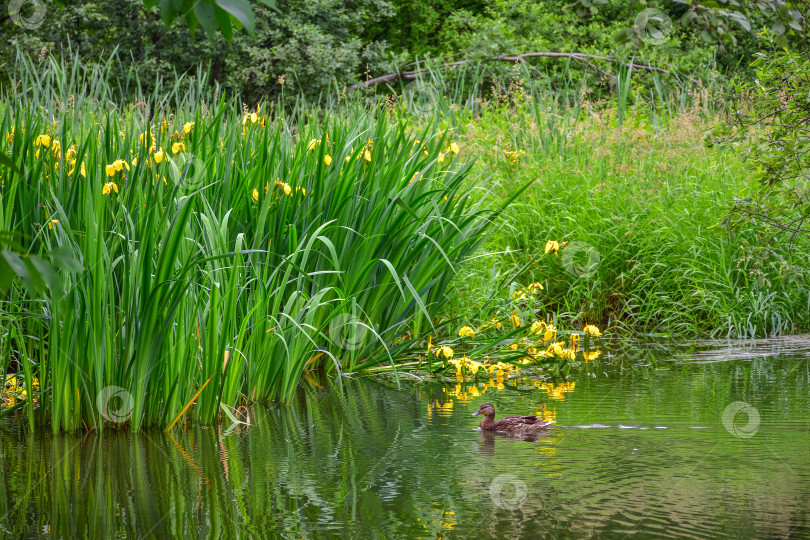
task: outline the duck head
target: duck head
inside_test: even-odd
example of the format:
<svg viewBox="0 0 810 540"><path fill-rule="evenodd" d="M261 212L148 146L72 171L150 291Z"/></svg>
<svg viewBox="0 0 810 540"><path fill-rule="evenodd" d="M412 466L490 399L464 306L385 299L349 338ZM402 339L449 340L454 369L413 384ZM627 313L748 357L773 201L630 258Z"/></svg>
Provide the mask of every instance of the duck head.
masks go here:
<svg viewBox="0 0 810 540"><path fill-rule="evenodd" d="M476 412L471 415L475 416L483 414L486 417L494 417L495 413L494 406L490 403L487 402L482 404Z"/></svg>

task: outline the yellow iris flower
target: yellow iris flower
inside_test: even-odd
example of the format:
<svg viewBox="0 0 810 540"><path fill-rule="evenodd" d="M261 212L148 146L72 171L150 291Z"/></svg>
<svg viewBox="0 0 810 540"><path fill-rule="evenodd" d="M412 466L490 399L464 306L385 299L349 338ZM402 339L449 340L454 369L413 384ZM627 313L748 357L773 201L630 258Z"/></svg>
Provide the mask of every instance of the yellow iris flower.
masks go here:
<svg viewBox="0 0 810 540"><path fill-rule="evenodd" d="M111 164L105 166L106 175L110 177L115 175L116 172L123 171L124 167L125 169L130 170L129 164L124 160L118 160L115 161Z"/></svg>
<svg viewBox="0 0 810 540"><path fill-rule="evenodd" d="M459 337L465 337L465 336L473 338L475 337L475 333L472 327L468 325L464 325L466 326L461 327L458 333Z"/></svg>
<svg viewBox="0 0 810 540"><path fill-rule="evenodd" d="M599 331L599 328L594 325L587 325L583 328L583 332L592 336L599 337L603 334Z"/></svg>

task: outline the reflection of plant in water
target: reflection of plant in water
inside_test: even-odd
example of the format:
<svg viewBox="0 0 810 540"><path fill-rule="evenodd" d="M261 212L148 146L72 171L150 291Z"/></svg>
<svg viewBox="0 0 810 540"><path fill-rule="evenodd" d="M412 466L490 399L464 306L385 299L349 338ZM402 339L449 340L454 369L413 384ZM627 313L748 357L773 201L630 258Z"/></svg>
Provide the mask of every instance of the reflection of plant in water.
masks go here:
<svg viewBox="0 0 810 540"><path fill-rule="evenodd" d="M596 359L602 354L601 350L598 349L594 351L583 352L583 359L587 362L592 361Z"/></svg>
<svg viewBox="0 0 810 540"><path fill-rule="evenodd" d="M417 517L417 523L424 528L424 531L437 538L441 538L441 530L452 531L458 523L458 519L454 510L445 510L441 508L437 508L433 507L426 510L417 507L415 510L425 518ZM455 508L454 505L449 508Z"/></svg>
<svg viewBox="0 0 810 540"><path fill-rule="evenodd" d="M536 411L535 415L539 417L543 421L556 421L556 409L548 410L544 404L540 409Z"/></svg>
<svg viewBox="0 0 810 540"><path fill-rule="evenodd" d="M455 402L465 404L479 399L488 392L492 393L507 390L507 386L502 378L496 380L491 379L467 384L460 382L452 386L443 387L444 398L428 402L427 409L428 418L432 418L434 413L438 416L451 416ZM563 381L558 383L527 377L513 380L523 387L534 387L544 392L553 400L561 401L565 399L565 394L573 392L575 388L575 381ZM542 403L536 415L547 421L556 420L556 409L547 410L546 405Z"/></svg>
<svg viewBox="0 0 810 540"><path fill-rule="evenodd" d="M434 411L436 412L437 416L452 416L453 409L454 407L454 403L452 399L446 399L444 400L437 400L428 403L427 408L427 414L428 418L432 418Z"/></svg>
<svg viewBox="0 0 810 540"><path fill-rule="evenodd" d="M0 401L5 409L15 406L18 401L22 402L26 400L28 395L28 385L26 384L25 377L22 373L15 374L7 374L3 385L0 389ZM37 377L33 377L31 387L36 395L39 388L39 382ZM36 404L38 400L36 397L33 402Z"/></svg>
<svg viewBox="0 0 810 540"><path fill-rule="evenodd" d="M575 387L575 381L570 381L568 382L562 382L557 384L551 383L538 383L537 386L540 389L545 391L552 399L559 400L565 400L565 393L573 392Z"/></svg>
<svg viewBox="0 0 810 540"><path fill-rule="evenodd" d="M780 388L779 413L802 424L810 382L804 357L784 355L779 358L755 358L750 362L721 362L685 366L676 379L663 380L651 369L623 370L614 385L590 384L587 378L575 385L517 376L505 382L503 389L494 378L483 383L457 383L443 390L437 383L423 383L397 390L373 380L342 380L342 386L306 387L289 406L255 407L251 410L252 427L237 426L232 436L215 429L192 427L167 434L148 430L135 434L38 437L0 422L0 465L8 474L0 490L0 525L12 536L96 537L315 538L334 536L401 538L479 537L492 530L505 537L524 537L537 530L564 531L576 520L583 535L610 537L616 510L631 512L654 500L664 505L663 511L677 514L696 501L707 508L717 499L717 471L727 470L728 460L743 459L753 451L763 458L764 467L741 470L726 480L731 488L745 490L775 505L788 504L781 514L787 524L808 494L803 484L796 484L787 466L803 473L802 453L789 450L806 448L807 433L800 430L776 430L773 448L784 461L775 465L771 448L719 443L714 456L694 456L718 430L705 430L689 441L680 433L615 431L610 437L594 430L555 429L533 444L496 440L493 454L486 454L463 400L497 398L503 413L536 414L545 420L578 421L575 408L546 396L559 392L570 400L573 390L592 403L605 402L605 416L616 417L631 402L634 412L655 415L661 402L677 404L685 398L701 405L695 421L710 422L738 393L739 380L746 380L755 396ZM700 460L714 467L707 471L697 468L697 483L682 482L682 468L671 467L672 456L646 455L634 460L604 460L618 448L634 448L640 437L676 437L686 448L673 448L674 457L691 464ZM489 489L494 476L513 472L528 485L529 496L519 513L502 512L492 506ZM615 479L635 477L641 468L660 483L660 489L615 493ZM785 476L788 498L771 498L774 471ZM580 495L594 492L594 486L605 492L598 505ZM772 507L755 509L763 519L773 518ZM713 392L705 392L703 384L706 380L716 381ZM425 413L425 403L432 403L432 422ZM517 393L532 386L532 394Z"/></svg>

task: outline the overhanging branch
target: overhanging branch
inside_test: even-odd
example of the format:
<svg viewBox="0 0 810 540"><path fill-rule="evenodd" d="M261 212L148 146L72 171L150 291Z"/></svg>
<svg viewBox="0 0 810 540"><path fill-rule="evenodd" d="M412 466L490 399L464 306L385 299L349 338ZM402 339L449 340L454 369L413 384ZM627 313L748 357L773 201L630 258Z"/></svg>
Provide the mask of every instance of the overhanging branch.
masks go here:
<svg viewBox="0 0 810 540"><path fill-rule="evenodd" d="M578 53L546 52L534 52L511 56L498 56L489 58L484 61L525 62L529 58L541 57L558 58L570 58L584 61L592 66L594 65L586 59L602 60L614 63L620 63L615 57ZM398 79L411 80L428 73L429 69L421 69L388 74L370 79L352 86L352 90L394 81ZM636 69L659 72L672 76L678 76L672 71L658 67L628 62L627 66ZM444 69L469 63L467 59L441 64L438 69ZM699 80L689 77L685 78L695 84L700 84Z"/></svg>

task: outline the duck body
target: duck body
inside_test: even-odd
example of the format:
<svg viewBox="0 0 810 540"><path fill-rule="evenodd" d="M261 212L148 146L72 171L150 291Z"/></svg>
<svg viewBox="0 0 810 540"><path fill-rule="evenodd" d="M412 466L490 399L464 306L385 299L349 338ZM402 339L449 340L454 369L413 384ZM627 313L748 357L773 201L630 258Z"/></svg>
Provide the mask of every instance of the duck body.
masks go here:
<svg viewBox="0 0 810 540"><path fill-rule="evenodd" d="M551 421L542 421L538 416L521 416L505 417L495 422L495 413L494 406L490 403L484 403L479 408L472 416L483 415L484 417L480 424L480 429L484 431L514 433L518 434L525 433L534 433L544 431L555 422Z"/></svg>

